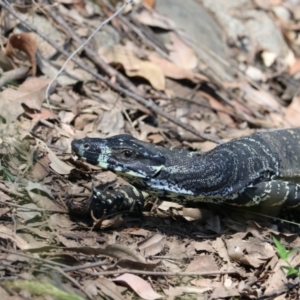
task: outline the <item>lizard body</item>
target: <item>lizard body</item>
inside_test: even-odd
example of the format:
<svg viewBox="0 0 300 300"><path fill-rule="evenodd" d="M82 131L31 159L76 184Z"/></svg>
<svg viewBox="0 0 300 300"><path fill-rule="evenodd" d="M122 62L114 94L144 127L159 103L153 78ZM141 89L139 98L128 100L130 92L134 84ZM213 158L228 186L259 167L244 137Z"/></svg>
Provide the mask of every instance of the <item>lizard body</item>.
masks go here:
<svg viewBox="0 0 300 300"><path fill-rule="evenodd" d="M290 207L300 205L300 157L300 129L286 129L256 133L246 137L239 138L217 146L212 150L204 153L192 152L177 148L166 148L138 140L129 135L119 135L104 139L94 138L86 138L72 141L72 150L81 158L89 163L114 172L122 177L135 187L150 194L170 198L174 201L182 203L186 201L196 201L216 203L224 203L242 206L251 206L263 202L270 206L284 204Z"/></svg>

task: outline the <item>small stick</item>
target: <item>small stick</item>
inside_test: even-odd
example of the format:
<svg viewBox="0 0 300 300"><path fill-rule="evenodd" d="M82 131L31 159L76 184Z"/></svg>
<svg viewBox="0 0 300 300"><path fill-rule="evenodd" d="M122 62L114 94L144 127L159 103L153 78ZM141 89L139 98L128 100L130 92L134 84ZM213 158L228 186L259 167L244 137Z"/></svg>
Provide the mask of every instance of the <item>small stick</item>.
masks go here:
<svg viewBox="0 0 300 300"><path fill-rule="evenodd" d="M214 137L204 133L200 132L191 126L183 122L167 113L154 103L151 99L147 100L131 91L119 86L119 85L113 83L109 80L103 76L87 68L85 64L73 57L72 60L79 66L84 70L91 74L96 78L103 82L108 86L114 90L133 99L139 103L145 106L152 111L157 114L165 118L171 122L177 125L199 137L205 140L208 140L218 144L224 143L221 139ZM69 53L60 47L54 42L37 29L36 27L29 23L17 13L8 5L3 1L0 1L0 5L24 24L28 28L38 34L52 46L68 58L70 55Z"/></svg>
<svg viewBox="0 0 300 300"><path fill-rule="evenodd" d="M99 31L108 23L120 13L128 4L132 3L133 0L126 0L126 2L112 15L100 24L98 28L88 37L86 41L82 44L68 57L63 65L56 75L48 85L45 94L46 92L46 100L49 106L50 106L49 101L49 92L53 83L54 83L64 70L69 61L73 59L77 53L81 51L91 40L96 34Z"/></svg>

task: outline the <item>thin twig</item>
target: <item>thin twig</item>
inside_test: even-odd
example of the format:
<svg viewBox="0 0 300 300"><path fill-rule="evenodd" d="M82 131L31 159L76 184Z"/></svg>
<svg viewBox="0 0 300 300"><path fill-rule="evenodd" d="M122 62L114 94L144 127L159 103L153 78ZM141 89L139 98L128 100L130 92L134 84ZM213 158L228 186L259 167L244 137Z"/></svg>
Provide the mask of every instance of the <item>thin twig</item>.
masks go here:
<svg viewBox="0 0 300 300"><path fill-rule="evenodd" d="M0 246L0 251L17 255L30 259L54 266L57 267L67 267L67 265L59 263L49 260L44 259L39 257L27 254L24 253L20 251L16 251L8 249L1 247Z"/></svg>
<svg viewBox="0 0 300 300"><path fill-rule="evenodd" d="M49 92L52 85L58 78L62 73L66 67L70 60L72 60L75 56L78 53L85 47L100 30L114 18L130 3L134 0L127 0L116 12L100 24L98 28L87 38L85 42L81 42L79 47L68 57L61 68L57 73L56 75L51 81L48 85L45 94L46 92L46 100L49 105Z"/></svg>
<svg viewBox="0 0 300 300"><path fill-rule="evenodd" d="M85 46L84 51L86 56L92 61L100 68L111 77L115 77L118 83L122 86L137 94L141 93L135 86L132 82L115 69L101 59L97 53L91 49ZM54 19L55 23L59 24L78 45L82 45L84 43L81 39L73 30L54 7L50 6L46 6L45 8L52 18ZM95 30L92 36L96 33L98 29L103 27L104 25L108 23L111 18L112 20L114 16L119 13L120 9L116 13L102 23L97 30ZM48 0L44 0L45 3L48 3ZM74 60L74 56L69 59ZM83 47L80 47L80 51L81 49ZM69 55L68 59L71 56Z"/></svg>
<svg viewBox="0 0 300 300"><path fill-rule="evenodd" d="M54 213L69 214L69 212L68 211L58 210L43 209L35 208L24 207L24 206L11 203L0 200L0 204L3 205L18 208L28 211L33 211L49 213ZM23 194L22 196L24 196Z"/></svg>
<svg viewBox="0 0 300 300"><path fill-rule="evenodd" d="M238 273L238 272L234 270L224 271L218 271L198 272L163 272L157 271L159 272L153 271L135 270L121 269L119 270L108 271L98 272L94 273L94 275L103 276L120 274L129 273L134 274L138 274L152 276L213 276L229 274L234 274Z"/></svg>
<svg viewBox="0 0 300 300"><path fill-rule="evenodd" d="M0 190L8 194L10 194L16 197L23 198L24 196L24 194L11 190L3 186L0 186ZM6 205L6 202L0 200L0 203L5 203Z"/></svg>
<svg viewBox="0 0 300 300"><path fill-rule="evenodd" d="M73 271L77 271L82 270L88 268L92 268L96 267L110 264L109 262L105 261L97 261L99 262L91 263L87 263L83 265L73 266L69 267L71 266L61 269L66 272Z"/></svg>
<svg viewBox="0 0 300 300"><path fill-rule="evenodd" d="M150 99L148 101L144 98L118 85L113 83L107 79L103 76L89 69L85 64L73 57L72 60L73 61L84 70L91 74L96 78L103 82L108 86L116 91L129 97L135 100L149 109L173 123L181 127L199 137L205 140L208 140L220 144L224 142L218 138L200 132L191 126L181 121L167 113L160 108ZM35 32L39 35L58 51L67 57L71 55L55 43L34 26L28 22L22 17L8 6L4 1L0 1L0 5L19 20L29 29Z"/></svg>
<svg viewBox="0 0 300 300"><path fill-rule="evenodd" d="M285 286L277 290L272 291L268 293L266 293L262 296L258 297L257 300L261 300L271 298L271 299L275 299L277 296L282 295L282 294L287 292L296 287L299 286L299 282L294 282L296 283L289 283Z"/></svg>
<svg viewBox="0 0 300 300"><path fill-rule="evenodd" d="M25 254L19 251L15 251L6 249L2 247L0 247L0 251L13 254L30 259L37 262L41 262L47 265L48 268L56 271L61 274L71 282L80 290L90 299L92 299L88 293L83 289L77 281L72 278L61 269L59 268L62 267L66 267L66 265L58 263L48 260L43 259L38 257Z"/></svg>
<svg viewBox="0 0 300 300"><path fill-rule="evenodd" d="M172 61L172 60L169 55L165 52L153 42L147 38L145 34L135 26L128 21L124 16L120 15L118 15L118 17L121 21L122 22L135 33L149 46L151 47L158 53L165 58L170 61ZM107 1L104 0L105 5L113 12L115 11L114 7Z"/></svg>

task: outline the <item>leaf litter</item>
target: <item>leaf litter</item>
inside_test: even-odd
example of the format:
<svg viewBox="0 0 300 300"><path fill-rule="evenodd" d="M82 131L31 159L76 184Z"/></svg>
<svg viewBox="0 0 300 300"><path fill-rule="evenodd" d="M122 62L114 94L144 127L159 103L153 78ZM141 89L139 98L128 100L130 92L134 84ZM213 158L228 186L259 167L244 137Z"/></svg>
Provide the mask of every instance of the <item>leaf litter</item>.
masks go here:
<svg viewBox="0 0 300 300"><path fill-rule="evenodd" d="M37 1L21 9L15 3L10 7L2 3L2 41L5 46L0 61L2 75L0 97L1 104L0 119L1 164L0 205L1 278L4 287L10 291L6 298L20 299L25 294L31 298L64 297L59 291L68 291L69 299L131 298L156 299L299 299L299 275L287 276L287 263L294 268L299 267L299 229L293 224L275 222L263 216L271 212L254 210L245 212L231 208L202 205L193 207L151 198L146 202L142 217L135 213L106 211L99 220L92 215L75 214L69 206L70 200L83 205L89 200L93 185L112 183L110 188L121 188L127 183L109 172L75 161L71 153L71 142L74 138L91 137L105 137L121 133L128 133L143 140L167 146L176 146L198 151L207 151L216 145L212 140L233 138L251 134L257 130L298 126L299 94L298 4L285 1L253 1L240 13L245 1L239 0L221 4L214 1L188 2L177 0L137 1L135 6L127 8L126 14L114 18L73 62L69 62L64 72L50 91L49 103L45 103L45 89L66 60L60 46L71 53L78 45L78 38L87 38L116 8L104 1L58 1L55 7ZM273 240L274 235L285 249L294 249L286 262L278 256ZM36 31L36 27L51 40L51 45ZM28 20L29 24L17 19L21 15ZM59 278L59 290L53 289L54 284ZM120 92L122 87L133 94ZM95 76L96 69L104 77ZM232 28L228 22L240 25ZM9 284L13 278L19 279L13 284ZM29 28L26 32L19 22ZM37 282L44 282L45 286L38 286Z"/></svg>

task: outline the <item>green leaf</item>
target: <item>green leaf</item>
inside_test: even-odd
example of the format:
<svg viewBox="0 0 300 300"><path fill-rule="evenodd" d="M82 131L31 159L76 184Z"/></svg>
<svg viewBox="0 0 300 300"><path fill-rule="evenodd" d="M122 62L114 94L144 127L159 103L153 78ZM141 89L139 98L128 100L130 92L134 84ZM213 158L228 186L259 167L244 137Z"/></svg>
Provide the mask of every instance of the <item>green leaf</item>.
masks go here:
<svg viewBox="0 0 300 300"><path fill-rule="evenodd" d="M273 241L276 247L276 249L281 259L286 260L287 260L287 259L290 254L290 252L286 250L286 248L274 237L273 236Z"/></svg>
<svg viewBox="0 0 300 300"><path fill-rule="evenodd" d="M299 274L299 270L292 268L294 267L286 266L282 266L282 268L287 270L287 276L293 275L295 274Z"/></svg>
<svg viewBox="0 0 300 300"><path fill-rule="evenodd" d="M299 273L298 270L294 269L295 268L290 268L290 270L288 270L287 276L294 275Z"/></svg>

